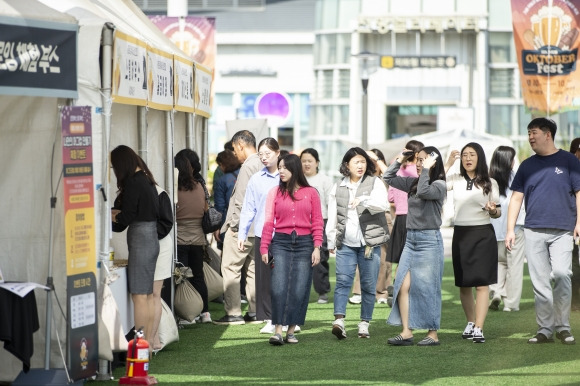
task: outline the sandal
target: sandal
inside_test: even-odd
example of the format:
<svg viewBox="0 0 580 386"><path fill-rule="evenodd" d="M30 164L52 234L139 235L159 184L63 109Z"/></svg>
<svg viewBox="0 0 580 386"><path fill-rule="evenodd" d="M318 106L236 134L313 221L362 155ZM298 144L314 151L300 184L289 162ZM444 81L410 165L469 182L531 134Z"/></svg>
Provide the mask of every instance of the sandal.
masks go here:
<svg viewBox="0 0 580 386"><path fill-rule="evenodd" d="M284 340L285 343L292 344L297 344L299 342L295 336L294 334L287 334L285 339Z"/></svg>
<svg viewBox="0 0 580 386"><path fill-rule="evenodd" d="M437 339L437 341L432 338L428 336L424 338L419 342L418 341L417 346L439 346L440 344L440 343Z"/></svg>
<svg viewBox="0 0 580 386"><path fill-rule="evenodd" d="M284 344L284 340L282 338L281 334L278 334L276 333L269 338L269 343L272 345L279 346Z"/></svg>

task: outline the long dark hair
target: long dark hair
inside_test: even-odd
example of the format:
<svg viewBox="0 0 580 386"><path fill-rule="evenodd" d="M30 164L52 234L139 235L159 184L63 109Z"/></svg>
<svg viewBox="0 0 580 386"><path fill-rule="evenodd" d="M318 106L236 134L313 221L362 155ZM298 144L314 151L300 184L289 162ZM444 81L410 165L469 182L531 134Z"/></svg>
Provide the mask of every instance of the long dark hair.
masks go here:
<svg viewBox="0 0 580 386"><path fill-rule="evenodd" d="M434 153L438 155L434 166L429 169L429 185L438 180L446 181L445 168L441 154L437 148L432 146L428 146L419 150L419 152L422 151L428 154ZM411 187L409 192L409 196L415 195L417 192L418 182L419 178L418 177Z"/></svg>
<svg viewBox="0 0 580 386"><path fill-rule="evenodd" d="M512 166L516 153L514 148L507 146L499 146L494 152L490 161L489 176L497 181L500 195L507 196L506 192L509 187L509 181L512 171Z"/></svg>
<svg viewBox="0 0 580 386"><path fill-rule="evenodd" d="M279 185L279 189L283 196L288 194L292 200L296 201L294 194L294 187L308 187L310 186L303 172L301 163L300 159L297 155L293 154L289 154L278 159L278 167L280 166L280 162L284 161L284 166L291 174L290 179L286 182L280 181Z"/></svg>
<svg viewBox="0 0 580 386"><path fill-rule="evenodd" d="M199 170L201 167L197 154L192 149L183 149L174 156L175 166L178 170L178 189L184 191L189 191L194 190L199 181L195 176L199 174ZM194 164L199 167L196 172L194 168Z"/></svg>
<svg viewBox="0 0 580 386"><path fill-rule="evenodd" d="M480 144L474 142L470 142L463 147L460 153L461 158L462 157L464 150L469 147L475 150L477 155L478 159L475 171L475 177L474 182L475 186L483 190L484 195L488 195L491 190L491 182L490 178L484 150ZM463 165L462 160L460 163L460 174L461 176L469 178Z"/></svg>
<svg viewBox="0 0 580 386"><path fill-rule="evenodd" d="M348 164L353 157L360 155L364 157L366 161L367 166L366 168L365 175L369 176L373 176L375 174L376 170L374 163L367 154L366 151L359 147L353 147L348 150L343 157L339 170L342 175L346 177L350 176L350 173L348 169Z"/></svg>
<svg viewBox="0 0 580 386"><path fill-rule="evenodd" d="M143 160L133 149L125 145L120 145L111 151L111 164L117 180L118 193L122 193L127 179L131 177L136 173L136 169L139 168L143 170L151 185L156 185L156 182L152 174Z"/></svg>
<svg viewBox="0 0 580 386"><path fill-rule="evenodd" d="M259 142L257 149L259 151L260 148L265 145L271 150L276 152L280 150L280 148L279 144L277 140L271 137L266 137Z"/></svg>

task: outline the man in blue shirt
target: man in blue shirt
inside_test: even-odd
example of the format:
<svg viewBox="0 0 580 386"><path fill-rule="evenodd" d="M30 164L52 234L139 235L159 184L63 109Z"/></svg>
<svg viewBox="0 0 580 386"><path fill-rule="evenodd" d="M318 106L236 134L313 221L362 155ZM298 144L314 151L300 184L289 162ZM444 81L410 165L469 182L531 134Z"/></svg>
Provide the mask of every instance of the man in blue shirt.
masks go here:
<svg viewBox="0 0 580 386"><path fill-rule="evenodd" d="M580 206L580 164L574 155L555 147L554 142L557 126L553 120L545 118L535 118L528 125L528 138L531 148L536 153L521 163L511 186L513 193L509 204L507 232L505 240L506 246L510 251L515 242L515 224L523 200L525 199L526 215L524 227L526 257L535 297L536 320L538 325L537 333L527 343L554 343L553 334L565 344L575 344L575 339L571 333L569 320L571 304L571 267L573 240L580 236L579 210Z"/></svg>

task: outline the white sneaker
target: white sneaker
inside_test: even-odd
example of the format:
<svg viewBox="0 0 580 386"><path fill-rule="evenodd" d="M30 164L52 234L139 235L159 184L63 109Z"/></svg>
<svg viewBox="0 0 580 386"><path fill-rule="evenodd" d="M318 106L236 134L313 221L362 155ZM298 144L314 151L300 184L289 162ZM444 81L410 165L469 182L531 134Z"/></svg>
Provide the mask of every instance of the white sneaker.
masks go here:
<svg viewBox="0 0 580 386"><path fill-rule="evenodd" d="M476 343L485 343L485 339L482 330L478 327L474 327L473 332L473 342Z"/></svg>
<svg viewBox="0 0 580 386"><path fill-rule="evenodd" d="M340 340L347 338L346 333L344 326L344 319L342 318L338 318L340 319L336 319L333 321L332 334L334 335Z"/></svg>
<svg viewBox="0 0 580 386"><path fill-rule="evenodd" d="M294 331L294 333L300 332L301 330L300 326L298 325L296 325ZM282 330L284 331L282 332L287 332L288 328L288 325L284 325L286 326L283 326Z"/></svg>
<svg viewBox="0 0 580 386"><path fill-rule="evenodd" d="M473 322L468 322L467 326L465 328L463 333L462 334L462 338L465 339L473 339L474 329L475 326Z"/></svg>
<svg viewBox="0 0 580 386"><path fill-rule="evenodd" d="M271 320L267 320L267 322L265 326L261 329L260 328L260 333L263 334L273 334L275 331L275 325L271 323Z"/></svg>
<svg viewBox="0 0 580 386"><path fill-rule="evenodd" d="M377 303L380 304L386 304L388 303L388 299L386 298L379 298L378 300L377 298Z"/></svg>
<svg viewBox="0 0 580 386"><path fill-rule="evenodd" d="M360 304L362 299L361 300L361 295L355 294L350 298L348 299L349 303L354 304Z"/></svg>
<svg viewBox="0 0 580 386"><path fill-rule="evenodd" d="M370 338L369 329L369 322L365 321L361 321L358 325L358 334L359 338Z"/></svg>
<svg viewBox="0 0 580 386"><path fill-rule="evenodd" d="M201 323L212 323L212 320L209 312L205 312L200 314Z"/></svg>
<svg viewBox="0 0 580 386"><path fill-rule="evenodd" d="M505 307L504 305L503 311L506 312L515 312L519 311L519 308L513 308Z"/></svg>

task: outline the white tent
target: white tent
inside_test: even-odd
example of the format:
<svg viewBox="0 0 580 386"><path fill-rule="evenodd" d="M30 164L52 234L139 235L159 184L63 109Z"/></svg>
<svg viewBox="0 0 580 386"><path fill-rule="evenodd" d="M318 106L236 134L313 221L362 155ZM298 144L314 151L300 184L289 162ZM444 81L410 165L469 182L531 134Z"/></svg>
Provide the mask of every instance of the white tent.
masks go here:
<svg viewBox="0 0 580 386"><path fill-rule="evenodd" d="M105 32L116 28L161 50L186 57L142 13L130 0L41 0L0 0L0 17L14 17L24 20L29 18L78 24L78 99L71 100L43 97L0 95L0 117L3 123L0 127L0 170L3 180L0 186L0 211L5 222L0 237L0 264L5 280L45 283L48 270L50 211L50 198L53 194L57 197L54 226L53 276L56 295L66 315L66 281L64 239L64 213L60 178L62 167L61 138L58 107L70 103L75 105L92 107L94 187L105 186L109 202L104 202L102 194L95 190L95 222L97 259L108 257L109 227L109 209L116 190L114 176L109 182L107 158L110 149L120 144L126 144L141 152L161 186L171 191L173 177L168 168L172 164L173 148L193 147L205 159L207 121L184 113L165 112L114 103L106 86L108 79L101 74L102 40ZM36 289L40 329L34 336L34 354L31 365L35 368L44 366L46 294ZM54 300L51 343L50 367L63 368L56 333L63 343L66 336L66 323ZM4 350L0 350L1 371L0 381L12 381L21 369L21 362ZM117 243L123 244L122 237Z"/></svg>

